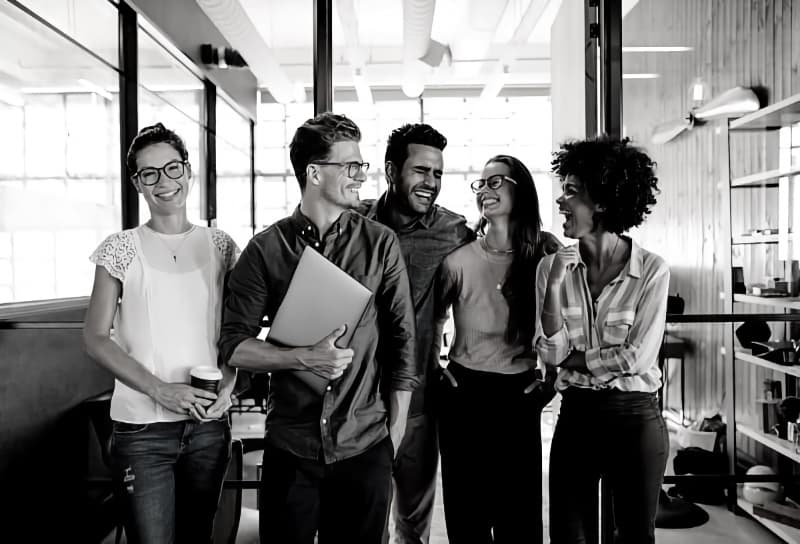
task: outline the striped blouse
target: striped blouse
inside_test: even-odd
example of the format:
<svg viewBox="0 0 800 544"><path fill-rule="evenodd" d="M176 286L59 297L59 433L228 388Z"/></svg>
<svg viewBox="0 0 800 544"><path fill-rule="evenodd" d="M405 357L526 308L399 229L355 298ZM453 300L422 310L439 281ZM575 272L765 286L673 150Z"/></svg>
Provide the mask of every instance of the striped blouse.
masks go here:
<svg viewBox="0 0 800 544"><path fill-rule="evenodd" d="M661 257L641 248L635 241L631 240L630 259L618 276L605 286L596 302L592 300L586 277L586 266L580 258L577 244L566 247L562 251L578 253L576 262L568 266L562 286L562 317L565 325L549 338L544 335L541 326L541 314L548 278L555 255L549 255L542 260L537 270L537 311L535 345L541 361L550 365L558 365L565 360L572 350L584 351L588 373L564 369L559 370L555 388L560 391L572 386L581 388L602 389L616 388L623 391L654 392L661 387L661 373L658 366L658 355L664 332L669 281L669 268Z"/></svg>

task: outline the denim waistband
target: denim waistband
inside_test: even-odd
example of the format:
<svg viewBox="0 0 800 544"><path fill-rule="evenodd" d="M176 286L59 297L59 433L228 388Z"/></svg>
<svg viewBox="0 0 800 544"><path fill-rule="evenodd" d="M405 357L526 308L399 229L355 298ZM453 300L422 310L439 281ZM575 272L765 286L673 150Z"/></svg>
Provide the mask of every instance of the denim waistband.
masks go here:
<svg viewBox="0 0 800 544"><path fill-rule="evenodd" d="M583 412L587 410L595 410L607 413L618 413L622 415L642 413L646 413L654 411L658 412L658 397L656 393L640 392L629 392L616 389L596 390L571 387L562 392L563 401L561 409L562 413L568 413L575 409L581 410Z"/></svg>

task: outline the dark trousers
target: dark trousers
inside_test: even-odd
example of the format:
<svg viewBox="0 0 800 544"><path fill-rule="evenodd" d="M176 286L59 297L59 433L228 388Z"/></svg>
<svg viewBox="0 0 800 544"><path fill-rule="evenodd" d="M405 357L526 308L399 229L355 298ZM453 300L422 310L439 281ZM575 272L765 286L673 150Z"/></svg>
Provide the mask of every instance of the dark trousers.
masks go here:
<svg viewBox="0 0 800 544"><path fill-rule="evenodd" d="M317 460L301 459L286 451L269 445L264 450L259 509L259 527L260 539L263 544L313 544L317 532L319 544L380 544L388 512L391 490L391 472L393 453L391 441L388 437L363 453L351 458L327 465Z"/></svg>
<svg viewBox="0 0 800 544"><path fill-rule="evenodd" d="M398 544L426 544L429 540L435 497L438 462L438 445L435 415L430 413L422 413L408 417L405 434L394 463L394 489L392 507L392 515L394 526L392 542ZM389 542L388 529L383 542Z"/></svg>
<svg viewBox="0 0 800 544"><path fill-rule="evenodd" d="M570 388L564 392L561 410L554 434L550 456L550 536L552 544L594 543L598 541L597 516L598 482L601 477L610 485L618 544L645 544L654 542L654 522L669 449L667 430L659 409L656 394L612 391L598 391Z"/></svg>
<svg viewBox="0 0 800 544"><path fill-rule="evenodd" d="M454 389L446 379L441 382L439 413L439 429L445 521L450 544L523 543L542 543L542 524L541 436L540 427L541 410L552 395L540 390L524 395L524 389L533 382L533 372L511 375L474 371L452 362L447 366L459 384Z"/></svg>

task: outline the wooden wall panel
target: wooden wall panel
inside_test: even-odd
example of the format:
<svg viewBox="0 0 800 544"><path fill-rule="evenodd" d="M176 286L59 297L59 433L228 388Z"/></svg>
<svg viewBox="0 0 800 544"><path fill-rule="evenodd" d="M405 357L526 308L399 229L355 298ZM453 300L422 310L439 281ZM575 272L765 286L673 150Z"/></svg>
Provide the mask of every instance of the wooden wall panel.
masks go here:
<svg viewBox="0 0 800 544"><path fill-rule="evenodd" d="M625 18L623 25L623 45L688 45L694 50L682 53L624 53L623 73L644 72L660 74L656 80L624 80L623 97L623 132L645 148L658 163L661 194L653 214L635 236L646 247L662 255L672 265L671 293L680 293L686 300L686 313L724 312L727 303L721 296L732 263L745 266L746 282L754 282L769 274L781 275L783 264L777 260L777 246L740 246L730 255L727 223L730 219L734 236L748 229L777 226L777 189L741 189L733 192L729 219L726 171L726 134L718 122L698 126L663 146L648 143L654 125L686 115L692 106L691 87L698 78L707 84L711 97L737 85L757 88L764 105L774 103L800 91L800 0L640 0ZM730 334L732 327L723 325L677 327L675 332L690 343L686 363L686 403L690 418L699 418L722 412L724 395L723 376L725 359L720 353L725 333ZM736 177L778 166L778 133L732 134L731 174ZM738 415L753 425L756 416L754 408L762 380L774 374L741 364L737 368ZM736 312L764 311L736 304ZM760 455L764 453L744 442L749 452ZM784 330L782 326L775 326L776 335Z"/></svg>

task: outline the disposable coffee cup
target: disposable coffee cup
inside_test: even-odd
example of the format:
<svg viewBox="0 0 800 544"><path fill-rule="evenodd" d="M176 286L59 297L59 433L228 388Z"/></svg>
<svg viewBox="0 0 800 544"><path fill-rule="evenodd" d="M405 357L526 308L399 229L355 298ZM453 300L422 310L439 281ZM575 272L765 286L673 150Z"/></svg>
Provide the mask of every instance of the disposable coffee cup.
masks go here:
<svg viewBox="0 0 800 544"><path fill-rule="evenodd" d="M200 389L216 394L218 391L219 385L222 378L222 373L218 368L207 366L199 366L191 369L190 372L191 386Z"/></svg>

